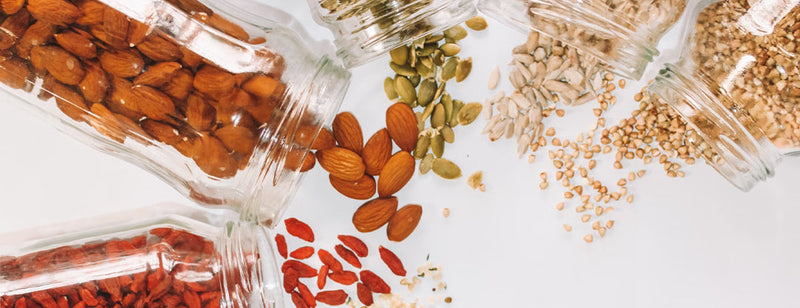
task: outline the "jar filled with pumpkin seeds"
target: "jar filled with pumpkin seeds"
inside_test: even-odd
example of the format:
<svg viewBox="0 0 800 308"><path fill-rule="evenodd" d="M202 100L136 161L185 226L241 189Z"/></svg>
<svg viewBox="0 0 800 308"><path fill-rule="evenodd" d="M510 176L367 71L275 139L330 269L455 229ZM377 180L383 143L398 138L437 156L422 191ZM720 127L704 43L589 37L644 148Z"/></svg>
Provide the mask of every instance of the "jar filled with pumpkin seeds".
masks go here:
<svg viewBox="0 0 800 308"><path fill-rule="evenodd" d="M440 32L462 22L475 15L473 0L307 0L313 15L318 23L328 28L334 35L339 55L349 67L361 65L395 48L435 32Z"/></svg>
<svg viewBox="0 0 800 308"><path fill-rule="evenodd" d="M686 5L686 0L581 0L577 1L565 0L479 0L478 7L481 12L526 32L535 30L577 48L586 54L597 57L608 68L619 75L637 80L641 78L646 67L659 53L656 47L661 37L680 17Z"/></svg>
<svg viewBox="0 0 800 308"><path fill-rule="evenodd" d="M772 175L776 164L784 155L800 155L800 1L702 0L692 12L684 29L685 44L681 58L677 63L666 65L650 88L682 114L711 147L704 151L712 166L740 189L747 190Z"/></svg>

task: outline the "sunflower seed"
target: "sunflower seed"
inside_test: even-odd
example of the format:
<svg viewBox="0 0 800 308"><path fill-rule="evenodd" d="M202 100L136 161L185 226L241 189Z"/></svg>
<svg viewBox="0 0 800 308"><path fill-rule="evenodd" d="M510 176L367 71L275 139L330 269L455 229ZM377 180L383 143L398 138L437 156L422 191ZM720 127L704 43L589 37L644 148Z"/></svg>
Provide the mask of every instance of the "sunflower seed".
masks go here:
<svg viewBox="0 0 800 308"><path fill-rule="evenodd" d="M488 82L488 88L491 90L495 90L497 87L499 82L500 76L500 71L498 67L499 66L494 66L490 74Z"/></svg>

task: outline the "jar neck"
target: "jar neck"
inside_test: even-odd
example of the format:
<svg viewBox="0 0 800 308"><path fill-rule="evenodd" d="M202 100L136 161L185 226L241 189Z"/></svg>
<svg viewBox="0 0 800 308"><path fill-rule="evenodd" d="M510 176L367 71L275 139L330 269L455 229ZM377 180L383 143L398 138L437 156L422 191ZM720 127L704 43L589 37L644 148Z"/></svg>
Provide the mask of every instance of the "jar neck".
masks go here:
<svg viewBox="0 0 800 308"><path fill-rule="evenodd" d="M666 68L661 70L654 83L650 86L650 90L662 98L681 115L688 124L695 129L711 148L713 155L704 157L706 161L736 187L747 192L758 182L765 180L773 175L774 168L780 157L778 151L742 105L729 95L708 77L699 72L688 72L668 63Z"/></svg>
<svg viewBox="0 0 800 308"><path fill-rule="evenodd" d="M220 307L263 307L272 308L283 307L282 294L279 285L279 275L275 260L275 254L270 243L268 231L258 225L241 222L237 223L231 222L222 232L219 246L221 281L220 289L222 293Z"/></svg>

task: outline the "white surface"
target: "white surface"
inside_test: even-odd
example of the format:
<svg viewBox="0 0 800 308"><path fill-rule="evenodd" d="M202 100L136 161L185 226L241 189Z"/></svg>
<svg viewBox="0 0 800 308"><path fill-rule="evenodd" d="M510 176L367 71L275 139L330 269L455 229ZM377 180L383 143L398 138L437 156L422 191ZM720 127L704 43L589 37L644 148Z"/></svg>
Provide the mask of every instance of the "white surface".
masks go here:
<svg viewBox="0 0 800 308"><path fill-rule="evenodd" d="M633 206L619 206L613 216L617 223L604 239L585 245L579 232L564 233L561 224L581 225L574 211L556 212L553 205L559 200L559 188L542 193L537 189L539 172L553 168L543 154L533 166L516 159L512 142L491 143L479 133L483 119L472 126L456 128L457 143L446 147L445 156L461 164L465 174L484 169L487 193L471 191L463 179L447 182L432 175L418 176L398 195L402 203L421 203L425 210L420 227L406 242L387 244L383 229L364 236L373 250L365 265L389 277L377 257L376 246L385 245L399 253L410 273L430 255L433 262L442 265L454 307L797 307L794 295L800 284L800 236L794 223L800 213L799 161L788 161L779 166L777 177L747 193L737 191L707 166L698 165L687 168L687 179L668 179L656 164L650 165L648 176L628 186L637 199ZM0 233L166 201L188 202L157 178L129 164L93 150L60 133L21 107L16 99L3 94L0 157L0 191L5 203L0 220ZM310 222L318 233L316 246L331 249L336 244L335 234L356 234L350 222L351 214L361 202L344 199L329 186L326 174L317 167L306 178L288 214ZM492 66L499 65L505 74L511 47L524 41L524 36L491 21L489 33L472 33L463 43L463 56L474 57L473 75L464 83L447 87L454 97L477 102L490 93L484 85ZM384 110L389 104L382 92L382 79L390 74L385 58L355 70L352 85L343 107L361 119L366 138L383 125ZM329 38L325 30L312 23L304 1L270 1L296 15L316 38ZM567 110L567 118L554 125L571 137L590 126L570 118L587 114L586 110ZM632 104L629 94L613 110L624 115ZM614 181L622 175L613 172L599 176ZM447 220L440 213L445 206L453 213ZM642 84L629 83L629 89L637 89ZM504 75L500 87L509 88Z"/></svg>

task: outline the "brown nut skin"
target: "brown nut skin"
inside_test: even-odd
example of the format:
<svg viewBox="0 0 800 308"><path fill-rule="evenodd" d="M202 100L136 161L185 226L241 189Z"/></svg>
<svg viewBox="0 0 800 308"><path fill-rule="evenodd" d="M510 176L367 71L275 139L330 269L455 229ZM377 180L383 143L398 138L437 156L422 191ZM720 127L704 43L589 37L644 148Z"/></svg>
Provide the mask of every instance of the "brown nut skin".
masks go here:
<svg viewBox="0 0 800 308"><path fill-rule="evenodd" d="M419 205L409 204L397 211L389 220L387 228L387 236L390 241L400 242L406 239L416 228L421 218L422 212L422 207Z"/></svg>

